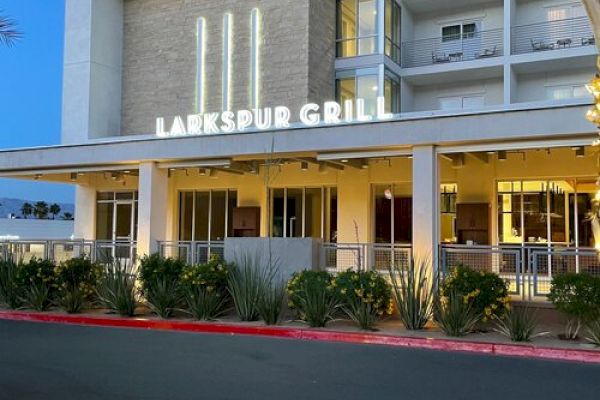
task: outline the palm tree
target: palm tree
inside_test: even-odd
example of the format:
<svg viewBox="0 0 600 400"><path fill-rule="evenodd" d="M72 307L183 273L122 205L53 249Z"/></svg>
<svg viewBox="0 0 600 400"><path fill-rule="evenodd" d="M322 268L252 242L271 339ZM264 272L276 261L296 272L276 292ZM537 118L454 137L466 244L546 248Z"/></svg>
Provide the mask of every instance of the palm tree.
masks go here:
<svg viewBox="0 0 600 400"><path fill-rule="evenodd" d="M48 204L43 201L39 201L35 203L33 213L38 219L46 219L48 216Z"/></svg>
<svg viewBox="0 0 600 400"><path fill-rule="evenodd" d="M59 214L60 214L61 208L57 203L52 203L54 204L50 205L49 210L50 214L52 214L52 219L55 219L55 216Z"/></svg>
<svg viewBox="0 0 600 400"><path fill-rule="evenodd" d="M22 37L22 33L16 29L16 22L12 19L6 16L0 15L0 44L3 44L9 47Z"/></svg>
<svg viewBox="0 0 600 400"><path fill-rule="evenodd" d="M28 216L32 215L33 211L33 207L30 203L26 202L24 204L23 202L21 209L21 213L26 220Z"/></svg>
<svg viewBox="0 0 600 400"><path fill-rule="evenodd" d="M73 216L72 213L68 212L65 212L62 217L63 220L73 220Z"/></svg>

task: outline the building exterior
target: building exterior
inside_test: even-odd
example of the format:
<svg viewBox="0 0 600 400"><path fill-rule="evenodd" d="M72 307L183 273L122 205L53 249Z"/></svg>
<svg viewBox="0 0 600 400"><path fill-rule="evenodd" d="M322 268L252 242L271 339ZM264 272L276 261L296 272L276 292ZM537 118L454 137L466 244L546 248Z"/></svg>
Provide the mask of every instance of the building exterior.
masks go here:
<svg viewBox="0 0 600 400"><path fill-rule="evenodd" d="M597 155L591 145L597 129L583 118L592 101L585 87L595 71L597 51L589 20L580 1L558 0L201 0L67 0L65 46L62 144L53 147L2 151L0 174L17 178L76 184L75 238L134 246L130 253L206 254L233 236L275 237L281 243L307 238L321 265L337 269L360 265L378 268L409 256L431 257L437 265L454 261L479 263L512 276L519 291L519 274L531 268L530 248L548 254L559 249L593 249L600 241ZM578 254L567 268L598 268ZM552 266L539 267L549 276Z"/></svg>

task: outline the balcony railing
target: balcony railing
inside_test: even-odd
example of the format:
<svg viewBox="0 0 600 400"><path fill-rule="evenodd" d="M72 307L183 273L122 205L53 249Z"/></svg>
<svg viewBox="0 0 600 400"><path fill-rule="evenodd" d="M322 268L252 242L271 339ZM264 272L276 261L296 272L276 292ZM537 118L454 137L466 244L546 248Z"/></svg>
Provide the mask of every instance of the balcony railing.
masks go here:
<svg viewBox="0 0 600 400"><path fill-rule="evenodd" d="M409 265L412 254L412 248L410 244L386 244L360 243L356 244L340 243L325 243L321 245L320 258L320 269L327 270L331 272L341 272L349 269L366 271L373 270L384 273L393 265L401 268Z"/></svg>
<svg viewBox="0 0 600 400"><path fill-rule="evenodd" d="M549 247L512 245L508 246L485 246L441 245L440 250L440 271L445 274L450 268L461 265L480 271L492 272L496 273L509 282L509 290L512 295L518 296L525 300L539 300L544 301L550 289L552 278L558 274L571 273L585 273L600 276L600 252L591 248L566 247L555 245Z"/></svg>
<svg viewBox="0 0 600 400"><path fill-rule="evenodd" d="M574 18L519 26L512 27L511 38L512 54L521 54L586 46L594 46L595 42L594 35L587 17Z"/></svg>
<svg viewBox="0 0 600 400"><path fill-rule="evenodd" d="M503 29L496 29L458 35L416 40L402 43L402 67L407 68L450 63L485 59L489 58L498 57L503 55Z"/></svg>
<svg viewBox="0 0 600 400"><path fill-rule="evenodd" d="M182 260L191 265L205 263L209 261L212 257L217 256L222 260L224 257L224 241L162 241L158 243L159 245L159 254L163 257L168 257Z"/></svg>
<svg viewBox="0 0 600 400"><path fill-rule="evenodd" d="M137 260L136 250L137 246L136 242L124 241L102 241L70 240L24 240L4 241L0 242L0 259L5 260L11 260L15 262L26 262L34 258L51 260L57 263L76 257L83 256L89 257L92 261L106 264L116 260L127 263L135 264Z"/></svg>

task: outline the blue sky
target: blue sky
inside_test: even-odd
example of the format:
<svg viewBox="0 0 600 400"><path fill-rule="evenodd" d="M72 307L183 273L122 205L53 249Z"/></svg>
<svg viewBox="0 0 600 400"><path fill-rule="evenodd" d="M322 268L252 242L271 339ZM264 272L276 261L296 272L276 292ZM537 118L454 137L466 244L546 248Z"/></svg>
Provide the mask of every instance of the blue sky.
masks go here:
<svg viewBox="0 0 600 400"><path fill-rule="evenodd" d="M17 21L19 30L25 35L15 46L8 48L0 45L0 149L60 144L62 75L64 16L64 0L0 0L0 11ZM69 185L57 185L38 182L23 182L15 180L0 179L0 197L12 197L28 199L63 202L73 202L74 188Z"/></svg>

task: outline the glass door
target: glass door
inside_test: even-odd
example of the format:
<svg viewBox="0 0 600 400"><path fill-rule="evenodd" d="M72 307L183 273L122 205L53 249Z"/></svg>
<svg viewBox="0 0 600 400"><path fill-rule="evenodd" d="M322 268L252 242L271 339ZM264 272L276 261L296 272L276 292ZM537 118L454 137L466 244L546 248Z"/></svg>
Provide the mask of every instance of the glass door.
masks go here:
<svg viewBox="0 0 600 400"><path fill-rule="evenodd" d="M115 244L113 248L113 257L117 259L126 259L133 258L133 248L128 244L134 241L135 237L135 209L133 201L117 201L114 206L113 240Z"/></svg>

